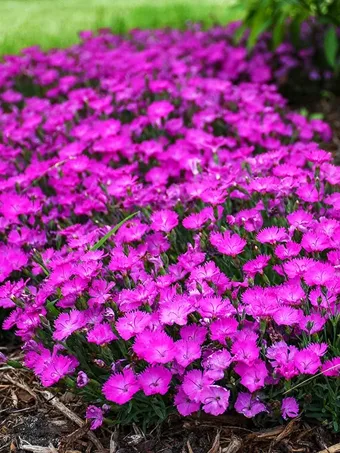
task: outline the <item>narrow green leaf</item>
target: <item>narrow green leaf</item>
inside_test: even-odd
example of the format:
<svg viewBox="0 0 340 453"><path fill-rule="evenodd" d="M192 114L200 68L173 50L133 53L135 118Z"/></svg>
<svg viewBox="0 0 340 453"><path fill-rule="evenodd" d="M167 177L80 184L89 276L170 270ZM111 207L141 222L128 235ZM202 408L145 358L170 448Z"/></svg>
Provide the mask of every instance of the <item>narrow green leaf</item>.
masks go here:
<svg viewBox="0 0 340 453"><path fill-rule="evenodd" d="M55 305L58 300L59 299L55 299L55 300L47 302L46 307L47 310L49 314L56 317L59 316L60 312L59 311L55 306Z"/></svg>
<svg viewBox="0 0 340 453"><path fill-rule="evenodd" d="M13 360L8 360L6 363L7 365L18 369L23 368L23 366L19 361Z"/></svg>
<svg viewBox="0 0 340 453"><path fill-rule="evenodd" d="M282 15L281 16L275 23L274 30L273 28L272 41L274 50L283 42L286 25L286 16Z"/></svg>
<svg viewBox="0 0 340 453"><path fill-rule="evenodd" d="M258 13L254 18L250 26L251 26L251 30L248 38L247 45L248 49L252 49L256 43L259 36L265 31L269 28L272 23L272 19L271 17L267 17L265 13L260 9Z"/></svg>
<svg viewBox="0 0 340 453"><path fill-rule="evenodd" d="M90 250L94 251L98 249L103 246L103 245L111 236L115 234L122 225L135 216L140 212L138 211L128 216L119 223L114 227L106 234L96 243L94 245Z"/></svg>
<svg viewBox="0 0 340 453"><path fill-rule="evenodd" d="M324 46L325 56L328 63L332 68L334 68L336 64L336 59L339 48L339 42L335 26L331 26L327 31L325 35L324 42Z"/></svg>

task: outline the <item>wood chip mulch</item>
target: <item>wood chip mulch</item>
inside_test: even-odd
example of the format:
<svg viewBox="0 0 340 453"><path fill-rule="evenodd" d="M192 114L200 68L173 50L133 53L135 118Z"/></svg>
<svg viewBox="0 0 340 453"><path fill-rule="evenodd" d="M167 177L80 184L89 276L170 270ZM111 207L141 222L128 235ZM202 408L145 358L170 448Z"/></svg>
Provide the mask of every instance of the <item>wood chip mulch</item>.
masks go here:
<svg viewBox="0 0 340 453"><path fill-rule="evenodd" d="M173 417L162 426L150 433L143 433L137 426L109 430L105 428L93 432L89 430L89 426L84 420L84 406L77 398L67 392L57 396L39 385L30 371L22 369L15 369L3 364L0 368L0 452L19 453L30 452L39 453L205 453L340 453L340 437L331 433L321 426L313 426L300 420L293 420L284 425L264 430L255 429L248 420L234 416L187 418Z"/></svg>

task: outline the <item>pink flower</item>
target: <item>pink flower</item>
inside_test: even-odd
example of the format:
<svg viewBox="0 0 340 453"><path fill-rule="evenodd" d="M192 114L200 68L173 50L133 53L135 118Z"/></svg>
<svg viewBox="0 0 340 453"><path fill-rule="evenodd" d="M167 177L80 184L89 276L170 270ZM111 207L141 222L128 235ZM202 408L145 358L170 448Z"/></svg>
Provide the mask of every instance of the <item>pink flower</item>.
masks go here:
<svg viewBox="0 0 340 453"><path fill-rule="evenodd" d="M267 412L266 406L262 403L255 397L254 397L249 393L244 393L240 392L238 395L234 406L236 411L241 414L248 418L251 418L262 412Z"/></svg>
<svg viewBox="0 0 340 453"><path fill-rule="evenodd" d="M260 350L256 344L256 342L250 339L246 340L241 340L241 339L234 342L231 349L232 354L234 354L234 360L237 361L243 362L247 365L251 365L258 359Z"/></svg>
<svg viewBox="0 0 340 453"><path fill-rule="evenodd" d="M336 357L332 359L324 362L322 366L322 372L325 376L334 377L339 377L340 375L340 357Z"/></svg>
<svg viewBox="0 0 340 453"><path fill-rule="evenodd" d="M55 355L51 361L43 370L40 375L42 385L45 387L49 387L58 382L68 374L73 372L76 365L74 359L70 357L62 356L64 355Z"/></svg>
<svg viewBox="0 0 340 453"><path fill-rule="evenodd" d="M317 373L321 365L320 358L313 351L306 349L296 352L294 359L294 363L297 369L303 374L307 374L312 375Z"/></svg>
<svg viewBox="0 0 340 453"><path fill-rule="evenodd" d="M147 361L148 363L153 364L159 363L162 364L172 361L175 356L175 346L174 342L165 332L161 331L146 331L141 334L137 334L133 348L134 352L141 358Z"/></svg>
<svg viewBox="0 0 340 453"><path fill-rule="evenodd" d="M310 343L307 347L306 349L313 351L318 357L320 357L324 356L327 351L328 347L329 346L325 343Z"/></svg>
<svg viewBox="0 0 340 453"><path fill-rule="evenodd" d="M87 335L87 339L90 343L94 343L102 346L107 344L111 342L112 341L117 339L116 335L113 333L111 325L108 323L104 322L95 326Z"/></svg>
<svg viewBox="0 0 340 453"><path fill-rule="evenodd" d="M274 227L268 227L263 229L258 233L256 238L260 243L264 243L275 244L282 242L287 242L288 240L288 235L285 228L273 226Z"/></svg>
<svg viewBox="0 0 340 453"><path fill-rule="evenodd" d="M312 225L313 219L313 215L303 210L299 210L287 215L287 219L293 230L297 229L302 232L306 232L308 228Z"/></svg>
<svg viewBox="0 0 340 453"><path fill-rule="evenodd" d="M183 326L187 324L187 319L189 314L195 311L195 308L189 298L179 297L174 297L172 300L163 304L160 309L160 319L162 323L169 325L177 324L178 325Z"/></svg>
<svg viewBox="0 0 340 453"><path fill-rule="evenodd" d="M301 321L301 320L303 316L303 312L301 310L286 306L282 306L274 313L273 318L278 325L294 326L292 325L297 324Z"/></svg>
<svg viewBox="0 0 340 453"><path fill-rule="evenodd" d="M193 213L183 219L182 223L184 227L184 228L189 229L200 230L209 219L209 217L206 211L202 211L198 213Z"/></svg>
<svg viewBox="0 0 340 453"><path fill-rule="evenodd" d="M234 257L243 252L244 249L247 243L246 240L242 239L239 235L227 231L223 233L212 232L210 235L210 241L213 246L215 246L218 251L223 254Z"/></svg>
<svg viewBox="0 0 340 453"><path fill-rule="evenodd" d="M189 325L182 327L180 330L180 335L183 340L192 341L197 343L201 346L203 344L206 338L208 332L207 328L201 326L193 325Z"/></svg>
<svg viewBox="0 0 340 453"><path fill-rule="evenodd" d="M240 226L244 226L245 230L249 232L259 231L261 228L263 224L263 219L261 213L261 212L256 209L250 209L246 210L241 210L236 214L235 218L235 222Z"/></svg>
<svg viewBox="0 0 340 453"><path fill-rule="evenodd" d="M287 397L282 400L281 410L282 412L282 416L286 421L288 417L290 418L294 418L298 416L299 410L299 406L295 398L291 397Z"/></svg>
<svg viewBox="0 0 340 453"><path fill-rule="evenodd" d="M149 117L152 122L154 122L158 123L159 120L168 116L174 109L173 105L170 102L166 101L154 101L154 102L150 104L147 110L148 117Z"/></svg>
<svg viewBox="0 0 340 453"><path fill-rule="evenodd" d="M275 250L275 254L278 258L282 260L289 259L296 257L300 252L302 248L300 244L290 241L285 244L281 244L276 247Z"/></svg>
<svg viewBox="0 0 340 453"><path fill-rule="evenodd" d="M161 231L167 233L168 233L178 225L178 216L176 212L169 210L161 210L159 211L154 211L151 217L152 224L151 226L154 231Z"/></svg>
<svg viewBox="0 0 340 453"><path fill-rule="evenodd" d="M97 279L99 280L93 280L92 283L91 287L89 290L89 294L91 298L89 300L89 306L91 307L95 305L98 305L105 304L107 300L111 297L110 290L115 286L115 282L106 282L105 280L101 280Z"/></svg>
<svg viewBox="0 0 340 453"><path fill-rule="evenodd" d="M137 334L142 332L148 327L151 322L151 314L137 310L133 311L127 313L122 317L118 319L115 326L119 334L124 340L128 340Z"/></svg>
<svg viewBox="0 0 340 453"><path fill-rule="evenodd" d="M235 309L229 300L230 299L224 299L217 297L201 297L199 300L199 306L198 311L202 317L207 318L215 318L229 315L235 313Z"/></svg>
<svg viewBox="0 0 340 453"><path fill-rule="evenodd" d="M73 310L68 313L63 313L58 316L54 323L55 330L52 337L56 340L62 341L66 339L74 332L78 330L83 328L86 324L86 320L83 312L77 310Z"/></svg>
<svg viewBox="0 0 340 453"><path fill-rule="evenodd" d="M142 389L147 396L158 394L165 395L169 389L170 382L172 378L172 374L168 369L161 365L157 365L148 368L138 376L138 381Z"/></svg>
<svg viewBox="0 0 340 453"><path fill-rule="evenodd" d="M212 384L212 380L205 374L199 370L191 370L186 373L183 381L182 388L186 395L193 401L201 401L202 392L209 386Z"/></svg>
<svg viewBox="0 0 340 453"><path fill-rule="evenodd" d="M224 370L227 369L232 362L232 358L229 352L225 349L217 351L208 356L202 363L206 375L215 381L224 378Z"/></svg>
<svg viewBox="0 0 340 453"><path fill-rule="evenodd" d="M329 238L325 234L314 232L308 232L304 234L301 242L301 246L309 253L314 252L320 252L326 250L327 248L331 248L331 243Z"/></svg>
<svg viewBox="0 0 340 453"><path fill-rule="evenodd" d="M192 401L183 390L181 387L178 392L175 396L174 401L178 411L182 416L187 416L198 411L200 408L200 404L201 403Z"/></svg>
<svg viewBox="0 0 340 453"><path fill-rule="evenodd" d="M125 369L122 373L114 374L107 380L103 386L102 390L104 395L107 400L112 401L120 405L124 404L129 401L130 401L134 394L140 390L140 385L135 375L131 369Z"/></svg>
<svg viewBox="0 0 340 453"><path fill-rule="evenodd" d="M88 384L89 380L89 379L86 373L80 370L77 376L77 386L80 388L84 387Z"/></svg>
<svg viewBox="0 0 340 453"><path fill-rule="evenodd" d="M186 367L191 363L201 357L201 345L193 341L180 340L175 343L175 356L176 360L181 366Z"/></svg>
<svg viewBox="0 0 340 453"><path fill-rule="evenodd" d="M250 392L254 392L264 386L264 379L268 376L268 372L265 363L259 359L257 359L250 365L241 362L237 364L235 368L235 372L241 376L241 382Z"/></svg>
<svg viewBox="0 0 340 453"><path fill-rule="evenodd" d="M307 332L311 335L318 332L322 330L326 322L326 319L320 315L316 313L313 314L305 316L300 320L299 325L301 329Z"/></svg>
<svg viewBox="0 0 340 453"><path fill-rule="evenodd" d="M268 264L271 258L269 255L259 255L254 259L249 261L243 266L243 270L249 277L254 278L256 274L261 273L259 274L263 274L263 270Z"/></svg>
<svg viewBox="0 0 340 453"><path fill-rule="evenodd" d="M334 280L335 276L335 270L333 266L327 263L318 262L305 271L304 276L305 281L308 285L313 286L313 285L326 286L330 281Z"/></svg>
<svg viewBox="0 0 340 453"><path fill-rule="evenodd" d="M233 336L237 330L238 326L238 322L233 318L222 318L212 322L209 327L211 334L211 339L216 340L225 345L226 343L226 339Z"/></svg>
<svg viewBox="0 0 340 453"><path fill-rule="evenodd" d="M230 391L222 387L215 385L211 385L204 389L202 393L200 398L203 405L204 412L217 416L217 415L221 415L227 410L229 403Z"/></svg>
<svg viewBox="0 0 340 453"><path fill-rule="evenodd" d="M86 414L86 418L89 420L93 420L91 421L90 430L94 430L101 426L103 422L103 410L93 405L91 405L87 407Z"/></svg>

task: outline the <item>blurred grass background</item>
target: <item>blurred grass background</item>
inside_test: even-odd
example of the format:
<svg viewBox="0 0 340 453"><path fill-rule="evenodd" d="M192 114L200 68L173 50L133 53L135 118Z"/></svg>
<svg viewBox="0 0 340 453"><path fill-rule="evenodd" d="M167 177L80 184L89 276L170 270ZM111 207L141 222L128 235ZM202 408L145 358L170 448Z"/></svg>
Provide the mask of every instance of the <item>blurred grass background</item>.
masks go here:
<svg viewBox="0 0 340 453"><path fill-rule="evenodd" d="M45 49L56 47L65 47L78 41L77 35L79 31L109 27L116 33L123 33L134 28L153 28L170 27L183 28L188 21L196 22L201 21L206 28L215 23L223 24L242 17L242 5L236 0L0 0L0 54L10 54L19 52L22 48L34 45L39 45Z"/></svg>

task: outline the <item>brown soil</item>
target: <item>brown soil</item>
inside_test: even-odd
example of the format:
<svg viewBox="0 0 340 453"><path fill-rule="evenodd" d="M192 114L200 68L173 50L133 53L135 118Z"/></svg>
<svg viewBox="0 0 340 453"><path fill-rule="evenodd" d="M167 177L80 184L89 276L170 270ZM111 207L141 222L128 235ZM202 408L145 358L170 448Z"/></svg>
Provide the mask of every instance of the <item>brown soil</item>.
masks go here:
<svg viewBox="0 0 340 453"><path fill-rule="evenodd" d="M171 417L163 426L148 433L143 433L135 426L118 430L114 428L104 428L92 433L83 421L85 408L80 401L71 394L58 392L58 397L51 395L35 381L31 373L25 370L15 370L3 365L0 369L0 452L23 453L29 451L37 453L89 453L93 452L118 453L293 453L333 453L340 452L340 435L334 435L321 426L314 426L300 420L293 420L286 424L263 430L253 427L252 422L242 417L230 415L218 417L205 416L200 418L191 418Z"/></svg>

